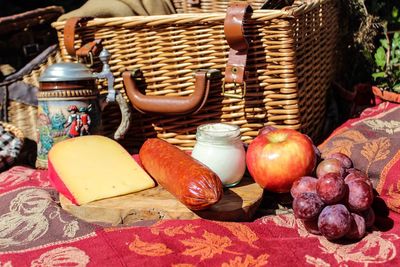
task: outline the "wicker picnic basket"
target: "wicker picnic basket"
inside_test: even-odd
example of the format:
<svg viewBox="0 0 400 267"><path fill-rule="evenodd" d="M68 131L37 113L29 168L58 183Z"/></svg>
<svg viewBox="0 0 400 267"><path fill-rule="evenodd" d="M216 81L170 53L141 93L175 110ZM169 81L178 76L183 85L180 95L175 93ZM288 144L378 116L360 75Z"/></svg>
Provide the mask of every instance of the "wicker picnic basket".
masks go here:
<svg viewBox="0 0 400 267"><path fill-rule="evenodd" d="M51 23L64 13L63 7L58 6L47 6L49 7L39 8L25 12L0 18L0 64L10 70L5 76L4 72L0 79L0 120L8 122L20 129L23 133L25 138L36 142L37 99L36 94L38 86L38 79L42 72L50 65L60 60L60 54L57 54L57 38L56 31L51 27Z"/></svg>
<svg viewBox="0 0 400 267"><path fill-rule="evenodd" d="M203 101L205 105L191 113L179 114L171 114L141 110L133 103L138 112L134 112L133 125L123 144L129 150L139 147L145 138L157 136L185 150L191 150L195 143L196 128L201 124L212 122L222 122L240 125L243 141L249 143L263 126L270 125L280 128L288 128L300 130L315 139L321 132L324 123L326 107L326 92L329 87L335 72L335 51L338 40L338 2L334 0L317 0L305 2L296 0L293 6L280 10L255 10L250 17L245 20L243 26L245 38L248 42L247 56L244 82L233 83L224 79L226 66L230 59L229 54L232 47L228 44L224 30L225 13L193 13L142 17L97 18L81 24L75 31L73 46L77 49L93 39L101 39L103 47L107 48L111 54L110 66L115 78L115 88L127 97L126 87L133 80L146 97L165 98L167 103L170 98L179 97L185 98L194 94L196 73L199 69L218 70L223 78L211 79L208 98ZM63 61L76 61L77 57L69 55L65 47L64 30L65 22L57 22L52 25L57 29ZM104 134L111 134L118 124L119 120L118 108L108 111ZM131 79L122 77L125 71L132 71ZM105 89L105 84L99 84L100 89ZM95 64L93 69L100 68Z"/></svg>

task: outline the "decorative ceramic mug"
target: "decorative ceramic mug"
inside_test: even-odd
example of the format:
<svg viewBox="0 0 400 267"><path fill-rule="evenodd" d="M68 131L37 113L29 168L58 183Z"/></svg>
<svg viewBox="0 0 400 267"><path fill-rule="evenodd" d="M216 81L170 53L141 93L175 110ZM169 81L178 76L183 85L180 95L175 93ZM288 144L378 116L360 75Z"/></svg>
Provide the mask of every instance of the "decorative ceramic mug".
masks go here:
<svg viewBox="0 0 400 267"><path fill-rule="evenodd" d="M47 155L52 146L56 143L66 139L84 135L95 134L101 134L101 113L107 103L116 101L120 107L122 116L120 125L114 135L114 139L121 139L129 128L130 116L130 109L127 103L121 94L117 93L113 88L114 78L109 68L108 63L110 56L104 48L100 54L100 58L103 63L103 70L99 73L92 73L85 65L78 63L56 63L47 68L39 80L40 84L38 95L38 121L37 125L38 133L38 145L36 167L41 168L47 168ZM106 78L108 85L108 94L106 98L102 97L97 89L96 82L98 78Z"/></svg>

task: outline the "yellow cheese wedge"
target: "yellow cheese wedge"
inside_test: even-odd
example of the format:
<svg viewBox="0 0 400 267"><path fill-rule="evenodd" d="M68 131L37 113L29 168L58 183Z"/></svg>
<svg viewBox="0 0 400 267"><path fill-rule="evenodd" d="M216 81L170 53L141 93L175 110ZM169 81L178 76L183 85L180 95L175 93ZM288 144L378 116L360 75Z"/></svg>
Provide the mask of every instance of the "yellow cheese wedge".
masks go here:
<svg viewBox="0 0 400 267"><path fill-rule="evenodd" d="M73 138L57 143L53 146L48 155L48 168L49 178L55 188L73 203L79 205L97 200L126 194L135 192L154 187L155 183L149 176L123 147L115 141L109 138L101 136L92 135Z"/></svg>

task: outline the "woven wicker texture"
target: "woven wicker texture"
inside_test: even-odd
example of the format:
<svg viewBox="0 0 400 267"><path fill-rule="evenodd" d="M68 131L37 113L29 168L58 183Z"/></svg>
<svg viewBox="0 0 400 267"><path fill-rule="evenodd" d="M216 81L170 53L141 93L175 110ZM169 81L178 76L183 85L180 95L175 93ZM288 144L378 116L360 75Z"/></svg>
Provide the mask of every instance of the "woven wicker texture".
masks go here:
<svg viewBox="0 0 400 267"><path fill-rule="evenodd" d="M22 142L24 141L24 135L21 129L16 126L12 124L0 121L0 125L4 128L4 130L11 133L16 137Z"/></svg>
<svg viewBox="0 0 400 267"><path fill-rule="evenodd" d="M24 143L24 135L22 131L17 127L11 124L1 121L0 122L0 148L1 146L0 153L0 172L1 172L10 167L14 164L20 153Z"/></svg>
<svg viewBox="0 0 400 267"><path fill-rule="evenodd" d="M16 101L10 100L7 104L8 117L8 121L12 124L21 129L25 137L26 138L35 141L37 140L37 130L36 126L37 118L37 107ZM61 61L61 56L59 52L55 52L49 56L46 61L41 64L37 66L29 73L21 77L20 81L30 84L36 87L39 87L39 78L46 68L52 64L56 63Z"/></svg>
<svg viewBox="0 0 400 267"><path fill-rule="evenodd" d="M247 65L247 92L244 99L240 99L221 96L221 81L213 85L207 103L198 114L186 116L165 116L143 115L135 112L133 126L123 145L128 148L139 146L146 137L157 136L184 149L190 149L194 146L196 127L203 123L220 121L240 125L244 142L250 142L257 134L259 129L267 124L282 128L298 129L316 139L321 131L325 115L325 96L333 76L335 65L335 48L338 36L338 9L334 0L320 0L297 6L287 10L264 10L255 12L245 26L246 35L251 41ZM110 65L116 80L115 88L124 92L121 74L124 70L142 69L145 79L145 91L147 95L186 96L193 92L194 84L194 72L198 69L219 69L223 74L227 60L229 48L225 40L223 23L226 13L200 13L196 14L179 14L171 16L127 17L122 18L94 19L77 33L76 47L94 38L103 38L103 44L111 53ZM119 121L118 109L111 107L103 116L108 121L104 126L105 133L110 135ZM63 44L63 30L64 22L57 22L52 25L57 29L60 43L62 56L65 61L75 61L67 53ZM235 93L232 84L227 84L228 92ZM101 88L105 89L104 85L98 84Z"/></svg>
<svg viewBox="0 0 400 267"><path fill-rule="evenodd" d="M230 1L231 0L200 0L196 1L184 0L174 0L174 5L178 13L198 13L221 12L225 12L226 9ZM252 7L258 10L265 1L266 0L250 0L246 2L251 3Z"/></svg>

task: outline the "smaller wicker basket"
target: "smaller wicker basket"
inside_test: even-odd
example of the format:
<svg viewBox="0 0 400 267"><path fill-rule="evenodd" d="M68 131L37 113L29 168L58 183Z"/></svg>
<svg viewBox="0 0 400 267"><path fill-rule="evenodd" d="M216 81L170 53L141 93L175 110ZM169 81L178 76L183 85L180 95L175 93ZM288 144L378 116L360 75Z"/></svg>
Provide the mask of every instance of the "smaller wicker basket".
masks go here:
<svg viewBox="0 0 400 267"><path fill-rule="evenodd" d="M38 79L47 67L62 60L61 59L57 46L53 45L44 51L27 65L16 73L10 76L4 81L0 83L0 119L8 122L18 127L24 134L25 138L37 142L37 130L36 126L37 120L37 100L36 95L39 85ZM19 89L19 93L15 92Z"/></svg>
<svg viewBox="0 0 400 267"><path fill-rule="evenodd" d="M21 129L11 124L4 122L0 121L0 126L2 126L5 131L10 133L14 136L20 140L21 144L21 149L24 143L24 135ZM12 158L7 158L7 159L0 157L0 172L11 166L15 161L17 158L18 157ZM21 152L21 151L22 150L18 151Z"/></svg>

